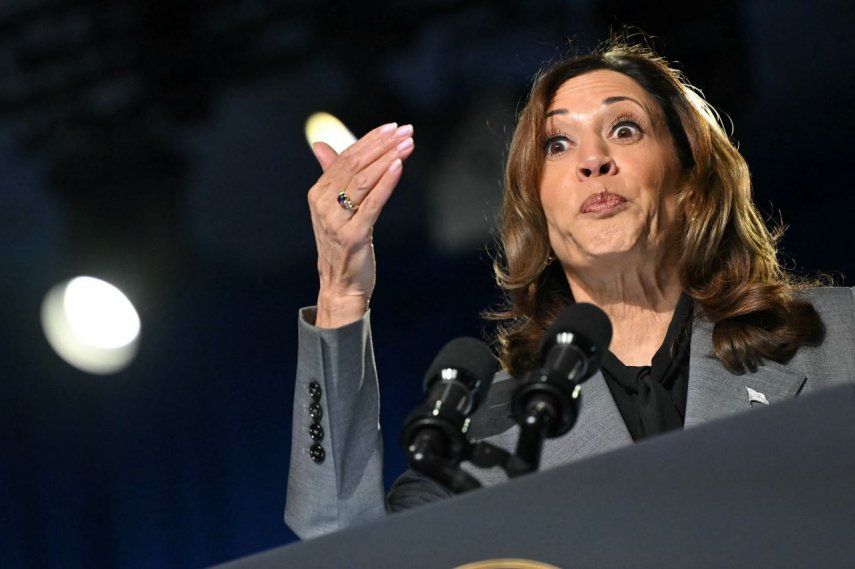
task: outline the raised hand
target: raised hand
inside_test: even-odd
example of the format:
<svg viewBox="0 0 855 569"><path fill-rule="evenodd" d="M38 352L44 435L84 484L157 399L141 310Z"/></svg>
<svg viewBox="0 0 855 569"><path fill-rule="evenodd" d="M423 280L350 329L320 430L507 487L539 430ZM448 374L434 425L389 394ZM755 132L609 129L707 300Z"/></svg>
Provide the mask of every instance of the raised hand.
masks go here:
<svg viewBox="0 0 855 569"><path fill-rule="evenodd" d="M323 170L323 174L307 193L318 254L318 269L320 282L316 326L323 328L336 328L355 321L364 315L375 285L376 269L371 232L383 208L402 176L402 162L414 152L413 125L398 126L395 122L373 129L339 155L327 144L318 142L313 145L313 150ZM343 192L355 209L344 208L338 196Z"/></svg>

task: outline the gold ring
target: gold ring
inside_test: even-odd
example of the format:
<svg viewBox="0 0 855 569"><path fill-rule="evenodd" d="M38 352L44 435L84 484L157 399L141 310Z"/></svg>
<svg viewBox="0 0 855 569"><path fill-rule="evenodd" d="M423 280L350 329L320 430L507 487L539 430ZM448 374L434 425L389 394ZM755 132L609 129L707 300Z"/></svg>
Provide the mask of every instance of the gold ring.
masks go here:
<svg viewBox="0 0 855 569"><path fill-rule="evenodd" d="M337 200L340 206L345 209L351 211L356 211L359 206L351 201L345 192L341 191L338 195Z"/></svg>

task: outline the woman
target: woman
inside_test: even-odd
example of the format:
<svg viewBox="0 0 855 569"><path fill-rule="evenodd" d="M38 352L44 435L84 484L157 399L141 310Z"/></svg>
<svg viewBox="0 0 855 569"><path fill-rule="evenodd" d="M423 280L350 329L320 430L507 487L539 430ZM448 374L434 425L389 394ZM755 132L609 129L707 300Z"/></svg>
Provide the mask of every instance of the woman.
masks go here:
<svg viewBox="0 0 855 569"><path fill-rule="evenodd" d="M601 371L583 385L578 425L565 436L545 443L541 465L547 468L614 449L650 435L697 424L855 378L855 300L852 289L811 289L789 276L776 261L775 237L768 231L751 200L748 166L725 134L714 112L677 72L646 48L612 41L603 51L553 64L538 77L516 127L507 164L497 281L508 297L505 309L487 316L499 320L498 345L502 368L485 403L473 419L471 435L512 450L519 432L507 415L507 400L516 380L535 364L536 346L545 329L570 301L595 303L608 314L615 332ZM402 174L402 162L413 152L412 128L387 125L374 130L339 156L323 143L313 148L325 172L308 194L319 255L320 290L317 307L301 310L299 355L286 521L300 537L309 537L449 495L445 488L415 473L404 473L384 503L377 389L367 307L375 281L371 228ZM468 469L486 485L502 481L500 473Z"/></svg>

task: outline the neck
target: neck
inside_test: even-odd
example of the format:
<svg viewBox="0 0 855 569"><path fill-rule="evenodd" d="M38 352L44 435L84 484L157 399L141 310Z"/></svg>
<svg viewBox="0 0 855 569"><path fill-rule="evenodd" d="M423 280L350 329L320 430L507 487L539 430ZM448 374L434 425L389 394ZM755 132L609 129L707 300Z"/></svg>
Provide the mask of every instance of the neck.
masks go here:
<svg viewBox="0 0 855 569"><path fill-rule="evenodd" d="M644 267L611 266L597 270L588 267L583 273L565 267L565 273L575 301L594 304L605 311L613 325L613 336L609 350L626 365L650 365L652 358L663 342L681 293L682 288L675 270L651 265Z"/></svg>

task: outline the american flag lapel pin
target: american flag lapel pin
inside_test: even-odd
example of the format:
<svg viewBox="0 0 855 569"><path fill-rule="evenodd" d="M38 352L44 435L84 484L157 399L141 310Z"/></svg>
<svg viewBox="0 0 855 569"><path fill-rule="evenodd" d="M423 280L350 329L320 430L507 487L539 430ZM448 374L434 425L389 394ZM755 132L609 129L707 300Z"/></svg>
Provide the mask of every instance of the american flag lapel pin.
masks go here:
<svg viewBox="0 0 855 569"><path fill-rule="evenodd" d="M767 398L763 393L746 386L748 394L749 405L753 406L756 403L764 404L765 405L769 405L769 402Z"/></svg>

